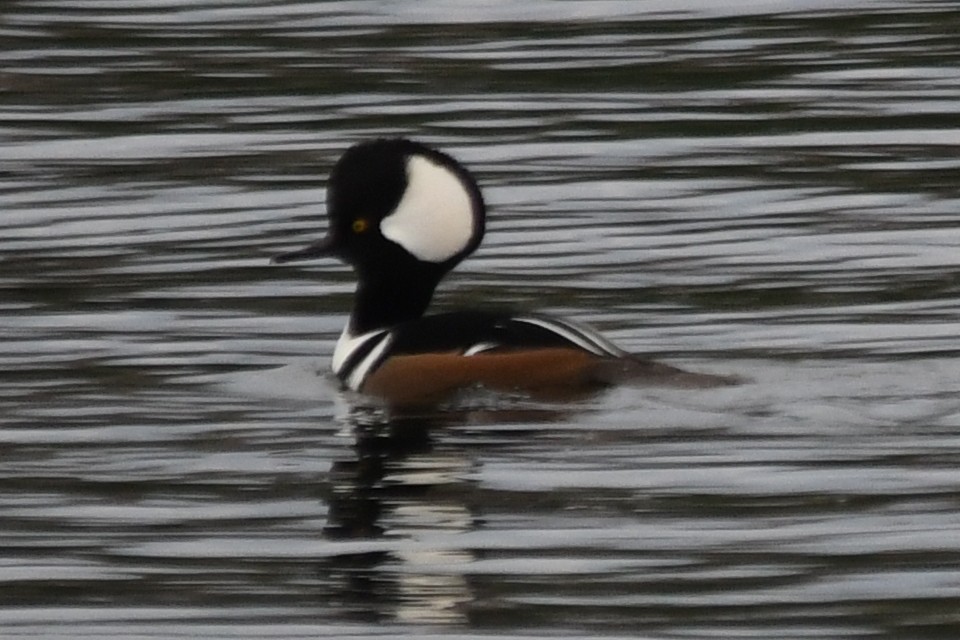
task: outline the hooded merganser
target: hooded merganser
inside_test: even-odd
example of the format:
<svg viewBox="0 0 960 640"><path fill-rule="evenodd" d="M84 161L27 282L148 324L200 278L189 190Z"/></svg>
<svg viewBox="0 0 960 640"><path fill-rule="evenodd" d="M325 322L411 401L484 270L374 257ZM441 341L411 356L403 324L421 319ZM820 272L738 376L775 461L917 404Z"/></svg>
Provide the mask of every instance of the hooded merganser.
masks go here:
<svg viewBox="0 0 960 640"><path fill-rule="evenodd" d="M333 255L351 265L359 278L352 314L336 346L332 361L332 370L346 387L400 404L435 400L457 390L476 385L503 390L551 391L584 389L633 379L648 383L687 387L714 386L731 382L729 378L688 372L629 354L587 326L544 315L472 310L423 316L442 277L479 246L485 231L485 206L479 187L466 169L449 155L407 139L379 139L350 147L335 165L329 177L327 197L329 228L326 238L303 249L274 256L275 264Z"/></svg>

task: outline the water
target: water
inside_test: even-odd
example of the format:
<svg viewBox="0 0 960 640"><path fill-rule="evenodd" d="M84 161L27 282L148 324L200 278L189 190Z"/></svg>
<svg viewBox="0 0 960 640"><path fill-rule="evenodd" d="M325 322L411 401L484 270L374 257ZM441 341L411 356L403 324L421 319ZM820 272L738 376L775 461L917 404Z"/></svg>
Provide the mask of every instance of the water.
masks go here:
<svg viewBox="0 0 960 640"><path fill-rule="evenodd" d="M960 635L960 369L957 352L960 264L957 98L960 82L960 10L951 2L527 2L523 3L177 2L108 3L49 0L0 7L0 334L0 630L4 638L622 637L627 638L954 638ZM360 138L403 134L439 145L474 169L492 209L486 244L441 287L434 308L484 304L550 311L593 323L626 348L693 369L746 376L744 386L698 392L624 388L569 403L473 394L421 415L390 415L340 390L323 374L350 303L353 278L341 264L271 267L268 256L320 237L325 174L341 151Z"/></svg>

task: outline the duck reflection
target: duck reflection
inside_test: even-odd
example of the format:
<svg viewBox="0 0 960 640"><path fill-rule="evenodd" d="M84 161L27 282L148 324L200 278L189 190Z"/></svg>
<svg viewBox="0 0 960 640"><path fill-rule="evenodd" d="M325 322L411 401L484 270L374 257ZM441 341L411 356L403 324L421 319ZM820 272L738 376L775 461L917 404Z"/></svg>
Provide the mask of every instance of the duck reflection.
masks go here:
<svg viewBox="0 0 960 640"><path fill-rule="evenodd" d="M341 608L364 620L403 621L437 624L463 623L474 598L469 581L470 566L479 553L469 547L462 535L483 527L474 473L480 463L451 438L444 438L452 426L483 426L486 434L498 424L537 421L557 422L566 412L541 408L441 411L413 414L390 415L374 410L354 407L346 418L355 438L351 457L332 463L328 522L322 533L330 539L343 542L380 541L368 551L338 554L324 563L325 578L340 585ZM343 545L356 551L356 544Z"/></svg>
<svg viewBox="0 0 960 640"><path fill-rule="evenodd" d="M431 421L427 419L396 418L375 422L370 416L353 415L355 436L354 456L348 459L335 461L331 469L332 494L330 501L329 523L323 532L326 536L336 539L370 538L382 535L386 532L380 521L386 503L390 507L391 497L404 501L428 492L432 485L456 483L453 473L458 465L445 470L435 458L431 433ZM433 474L425 476L426 469L435 469Z"/></svg>

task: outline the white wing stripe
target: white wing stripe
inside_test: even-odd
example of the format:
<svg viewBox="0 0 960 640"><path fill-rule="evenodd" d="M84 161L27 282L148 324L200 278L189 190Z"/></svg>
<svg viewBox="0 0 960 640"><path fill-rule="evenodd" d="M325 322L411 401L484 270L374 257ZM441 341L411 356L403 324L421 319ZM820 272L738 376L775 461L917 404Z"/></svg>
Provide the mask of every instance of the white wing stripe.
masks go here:
<svg viewBox="0 0 960 640"><path fill-rule="evenodd" d="M472 356L496 348L499 344L492 342L479 342L466 349L463 354L465 356Z"/></svg>
<svg viewBox="0 0 960 640"><path fill-rule="evenodd" d="M599 356L612 356L619 357L625 355L622 350L605 338L586 327L581 327L571 323L552 318L528 317L515 317L514 321L528 323L552 332L585 350Z"/></svg>

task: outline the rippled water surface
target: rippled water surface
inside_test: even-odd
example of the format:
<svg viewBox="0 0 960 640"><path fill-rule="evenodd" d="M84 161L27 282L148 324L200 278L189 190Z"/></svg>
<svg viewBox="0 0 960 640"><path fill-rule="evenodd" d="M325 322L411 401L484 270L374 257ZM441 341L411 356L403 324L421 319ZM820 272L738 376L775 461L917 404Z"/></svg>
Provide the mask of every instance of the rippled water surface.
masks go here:
<svg viewBox="0 0 960 640"><path fill-rule="evenodd" d="M549 1L454 3L37 0L0 4L0 636L7 638L621 637L626 638L960 638L960 154L960 10L954 2ZM342 264L269 265L268 257L321 236L325 174L347 145L379 135L408 135L442 147L474 170L492 209L485 244L441 288L433 308L492 305L549 311L592 323L628 349L693 369L749 377L741 386L703 391L624 388L568 402L474 394L420 415L392 415L340 390L323 374L351 301L353 277Z"/></svg>

